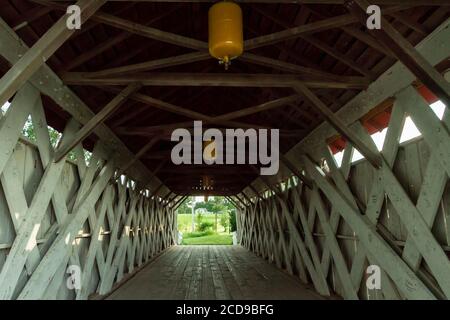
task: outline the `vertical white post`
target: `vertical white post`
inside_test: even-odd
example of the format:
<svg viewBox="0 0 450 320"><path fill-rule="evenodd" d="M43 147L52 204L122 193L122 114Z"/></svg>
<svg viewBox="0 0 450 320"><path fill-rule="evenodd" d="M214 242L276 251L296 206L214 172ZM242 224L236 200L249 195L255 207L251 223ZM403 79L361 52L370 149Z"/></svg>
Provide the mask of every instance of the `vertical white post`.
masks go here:
<svg viewBox="0 0 450 320"><path fill-rule="evenodd" d="M191 208L192 210L192 232L196 231L195 230L195 198L193 195L192 200Z"/></svg>

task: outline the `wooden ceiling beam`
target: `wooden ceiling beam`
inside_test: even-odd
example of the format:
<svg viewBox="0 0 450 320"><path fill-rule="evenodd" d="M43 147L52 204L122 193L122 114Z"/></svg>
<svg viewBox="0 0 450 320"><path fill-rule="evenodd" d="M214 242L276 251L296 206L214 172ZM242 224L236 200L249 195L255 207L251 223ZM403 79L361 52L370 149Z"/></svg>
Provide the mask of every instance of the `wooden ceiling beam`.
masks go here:
<svg viewBox="0 0 450 320"><path fill-rule="evenodd" d="M185 189L177 189L173 191L176 191L178 195L195 196L206 196L204 195L213 196L230 196L234 195L237 191L232 189L227 188L227 190L216 190L206 191L194 190L187 188L183 188Z"/></svg>
<svg viewBox="0 0 450 320"><path fill-rule="evenodd" d="M156 40L191 49L198 50L205 53L204 58L205 60L209 58L206 54L208 51L208 45L206 42L153 28L108 14L103 12L99 12L91 18L99 22L136 34ZM271 44L297 37L303 34L317 32L352 23L357 22L356 18L350 14L330 18L297 27L247 40L243 43L246 51ZM270 62L271 67L282 70L291 69L299 70L299 66L285 62L283 63L276 59L258 57L257 55L248 55L243 58L250 63L261 64L261 58L267 63ZM200 61L199 57L186 56L173 60L176 65L193 62L189 60ZM61 7L61 5L47 0L31 0L43 5ZM401 10L406 6L398 6L384 9L384 14ZM164 66L168 66L168 61L162 61ZM343 55L339 57L347 61ZM153 66L153 70L157 67Z"/></svg>
<svg viewBox="0 0 450 320"><path fill-rule="evenodd" d="M200 181L202 175L207 175L213 178L214 182L219 182L216 177L229 177L230 175L229 173L225 174L217 174L220 173L222 167L213 167L207 169L203 168L195 170L183 169L182 172L179 168L167 169L162 173L169 173L172 175L165 180L174 180L179 179L183 180L186 179L192 179ZM236 170L238 170L239 174L245 175L249 175L254 176L254 172L244 170L242 173L240 171L244 168L240 168ZM186 177L187 174L191 177Z"/></svg>
<svg viewBox="0 0 450 320"><path fill-rule="evenodd" d="M113 37L108 38L107 40L98 44L90 50L84 52L68 62L62 69L63 72L66 72L72 70L90 60L91 60L105 51L109 49L123 41L131 36L128 32L121 32L121 33Z"/></svg>
<svg viewBox="0 0 450 320"><path fill-rule="evenodd" d="M32 22L47 14L51 11L52 11L52 8L48 7L42 7L37 9L35 8L31 9L27 11L23 14L21 14L21 20L13 27L12 28L15 32L27 26Z"/></svg>
<svg viewBox="0 0 450 320"><path fill-rule="evenodd" d="M236 119L257 113L277 108L293 103L298 102L301 98L300 96L295 94L296 95L292 95L277 99L265 102L261 104L246 108L220 115L214 118L216 120L229 120Z"/></svg>
<svg viewBox="0 0 450 320"><path fill-rule="evenodd" d="M339 28L343 30L343 31L374 49L383 54L389 57L395 58L395 57L391 50L375 39L375 38L353 26L343 26ZM322 19L330 18L330 15L325 15L319 11L314 7L304 4L303 6L313 14Z"/></svg>
<svg viewBox="0 0 450 320"><path fill-rule="evenodd" d="M70 142L61 146L61 148L56 151L55 158L55 162L57 162L64 158L67 154L94 131L97 126L101 124L123 104L128 98L132 94L138 90L142 86L138 83L133 83L128 86L123 90L114 98L98 113L89 120L73 137Z"/></svg>
<svg viewBox="0 0 450 320"><path fill-rule="evenodd" d="M337 75L327 72L315 69L294 64L285 62L281 60L274 59L261 56L248 52L244 52L239 58L240 61L244 61L259 65L264 67L268 67L285 72L302 74L314 76L320 78L337 81L341 80L341 76Z"/></svg>
<svg viewBox="0 0 450 320"><path fill-rule="evenodd" d="M120 29L125 30L131 33L139 35L145 37L179 46L196 50L208 50L208 44L205 42L191 38L168 32L164 31L141 24L137 23L124 19L102 12L98 12L93 18L94 20L111 26Z"/></svg>
<svg viewBox="0 0 450 320"><path fill-rule="evenodd" d="M307 76L279 74L241 74L207 73L146 73L124 76L105 78L94 78L88 73L67 72L61 76L65 84L72 85L108 86L123 85L127 85L132 82L140 82L145 86L206 86L229 87L291 87L298 83L303 84L311 88L350 89L366 89L369 83L367 79L359 77L341 77L341 81L330 81Z"/></svg>
<svg viewBox="0 0 450 320"><path fill-rule="evenodd" d="M122 125L127 122L134 123L147 123L149 119L151 119L156 116L160 114L158 109L150 107L148 104L144 104L137 101L133 100L135 103L139 103L140 106L123 117L117 119L112 125L114 127L118 127ZM165 90L159 99L159 100L164 101L172 96L176 94L177 89L172 87L172 90ZM165 116L172 116L172 113L166 113ZM110 89L110 87L106 87L106 90ZM161 117L159 117L158 120L161 121ZM105 89L104 87L100 89Z"/></svg>
<svg viewBox="0 0 450 320"><path fill-rule="evenodd" d="M334 114L310 89L303 85L298 85L293 88L299 93L303 95L322 115L326 120L332 126L356 148L375 168L380 168L382 164L382 159L379 153L374 152L350 129L343 123L341 119Z"/></svg>
<svg viewBox="0 0 450 320"><path fill-rule="evenodd" d="M192 53L184 54L171 57L148 61L140 63L129 65L106 69L90 73L90 76L99 78L103 77L118 76L122 76L127 74L139 72L148 71L190 63L200 61L206 60L210 58L210 54L207 52L194 52Z"/></svg>
<svg viewBox="0 0 450 320"><path fill-rule="evenodd" d="M171 104L151 97L140 93L132 93L129 97L134 100L162 110L187 117L194 120L201 120L207 123L212 123L219 124L235 128L254 128L258 129L261 128L272 129L265 126L254 124L250 124L227 120L214 118L195 111ZM127 128L125 131L122 131L123 134L129 134L130 129ZM108 91L114 92L118 92L118 89L112 88ZM117 134L121 134L121 129L117 127L116 132ZM144 129L143 135L148 135ZM192 122L189 123L192 125Z"/></svg>
<svg viewBox="0 0 450 320"><path fill-rule="evenodd" d="M76 39L87 32L100 25L102 25L100 23L95 21L91 19L91 20L87 21L87 23L83 24L83 27L75 33L71 39L72 41ZM121 5L120 8L115 9L117 10L113 10L112 9L111 14L118 15L122 14L126 12L134 7L136 3L135 2L131 2ZM55 3L55 6L51 7L49 7L53 10L64 11L68 10L64 8L61 4ZM33 0L28 0L32 2L37 2ZM67 8L67 3L66 6Z"/></svg>
<svg viewBox="0 0 450 320"><path fill-rule="evenodd" d="M111 68L93 72L89 75L95 78L115 76L135 73L138 72L148 71L201 61L210 59L210 55L208 52L200 51L166 58L158 59L130 65ZM287 72L310 75L325 79L338 81L340 77L334 74L318 70L311 68L305 67L275 59L269 58L246 52L242 56L238 57L240 61L244 61L263 66Z"/></svg>
<svg viewBox="0 0 450 320"><path fill-rule="evenodd" d="M171 131L175 129L182 128L187 129L193 135L193 120L191 121L183 122L164 125L150 126L124 126L115 128L114 131L117 135L124 136L152 136L156 134L160 135L162 139L170 139ZM254 129L275 129L274 127L268 126L251 123L233 122L222 122L218 121L217 124L226 125L231 128ZM295 130L287 131L288 130L280 132L280 136L287 135L293 136L298 136L304 133L300 131ZM204 126L211 123L210 121L203 121L202 123ZM221 131L225 134L225 129L217 128Z"/></svg>
<svg viewBox="0 0 450 320"><path fill-rule="evenodd" d="M150 48L154 43L149 41L145 42L138 46L133 48L128 48L127 52L109 61L104 65L102 65L102 68L111 68L122 65L123 63L127 63L127 61L131 60L142 53Z"/></svg>
<svg viewBox="0 0 450 320"><path fill-rule="evenodd" d="M274 44L280 42L296 38L303 34L311 34L331 29L340 27L358 22L358 19L351 14L346 14L330 18L329 18L295 27L281 31L261 36L244 41L244 46L246 50L250 50ZM385 8L383 10L383 14L387 14L404 10L412 6L419 5L414 2L414 5L408 4L406 6L404 1L401 5Z"/></svg>
<svg viewBox="0 0 450 320"><path fill-rule="evenodd" d="M340 62L344 64L351 69L367 77L372 80L372 81L376 79L376 74L368 69L364 67L357 64L355 60L340 52L326 43L313 36L306 35L302 35L301 38L317 48L318 48Z"/></svg>
<svg viewBox="0 0 450 320"><path fill-rule="evenodd" d="M143 105L133 100L129 102L125 108L119 112L114 114L114 117L111 117L110 124L111 128L117 127L129 120L133 118L137 113L137 112L142 110L139 108Z"/></svg>
<svg viewBox="0 0 450 320"><path fill-rule="evenodd" d="M402 13L392 13L389 15L395 18L395 19L404 25L413 30L423 35L423 36L427 36L429 32L429 30L421 24L413 20L408 16Z"/></svg>
<svg viewBox="0 0 450 320"><path fill-rule="evenodd" d="M128 169L132 167L134 163L135 163L140 159L159 141L159 137L154 137L146 143L134 156L133 158L128 161L116 175L116 179L120 179L121 175L123 175ZM151 172L151 177L155 176L155 172Z"/></svg>
<svg viewBox="0 0 450 320"><path fill-rule="evenodd" d="M101 23L126 31L132 34L135 34L176 45L199 50L208 49L204 42L161 30L150 27L146 25L134 22L103 12L98 12L92 16L92 20ZM55 1L41 0L31 0L31 1L42 5L49 6L55 9L65 11L67 10L67 5L56 3Z"/></svg>
<svg viewBox="0 0 450 320"><path fill-rule="evenodd" d="M231 120L247 116L253 114L277 108L287 105L291 105L302 98L298 95L291 95L289 96L269 101L258 105L228 113L213 118L209 121L207 121L203 124L212 123L219 123L223 121ZM187 127L191 127L193 123L190 120L185 122L182 122L152 126L132 127L116 127L115 132L120 135L145 135L143 136L151 135L164 130ZM245 124L250 127L256 127L252 124Z"/></svg>
<svg viewBox="0 0 450 320"><path fill-rule="evenodd" d="M168 154L169 153L162 153L154 154L156 153L152 153L150 154L145 155L140 159L155 160L159 160L167 158ZM169 152L170 154L170 151Z"/></svg>
<svg viewBox="0 0 450 320"><path fill-rule="evenodd" d="M310 127L311 123L311 118L305 117L306 118L308 122L306 123L302 121L296 117L293 116L294 110L290 109L290 113L288 112L289 108L288 108L284 110L278 109L273 110L273 112L281 117L281 121L284 121L288 123L294 124L300 131L304 133L306 132L305 130ZM293 104L291 104L287 106L291 106Z"/></svg>
<svg viewBox="0 0 450 320"><path fill-rule="evenodd" d="M405 66L446 105L450 107L450 83L446 81L442 75L423 57L410 42L401 35L385 18L381 17L382 28L368 31L372 33L383 43L391 49ZM362 23L368 19L364 8L369 5L367 1L363 0L346 1L346 8Z"/></svg>
<svg viewBox="0 0 450 320"><path fill-rule="evenodd" d="M300 34L299 37L305 41L318 48L345 65L357 72L373 80L375 79L375 74L369 70L361 66L358 66L356 62L352 59L344 54L340 53L337 49L330 46L326 43L313 36L305 35ZM288 29L292 27L291 25L287 23L283 20L267 10L253 6L254 9L262 15L276 24L280 26Z"/></svg>
<svg viewBox="0 0 450 320"><path fill-rule="evenodd" d="M178 106L169 103L149 96L144 94L136 93L132 95L131 94L130 99L140 102L152 107L168 112L179 115L184 116L191 119L202 120L209 120L209 117L203 114ZM104 90L112 92L117 92L118 90L114 88L104 88Z"/></svg>
<svg viewBox="0 0 450 320"><path fill-rule="evenodd" d="M134 35L134 34L127 31L122 31L117 35L97 45L93 48L88 51L83 53L72 60L66 65L63 70L67 72L81 65L99 55L107 50L124 41ZM169 10L165 11L161 14L145 23L144 25L147 26L153 24L169 15L175 11L179 9L179 7L174 7Z"/></svg>
<svg viewBox="0 0 450 320"><path fill-rule="evenodd" d="M0 105L3 105L45 62L75 31L68 28L66 18L64 15L16 62L0 80ZM91 0L81 0L76 3L79 6L83 22L89 19L107 0L89 1Z"/></svg>

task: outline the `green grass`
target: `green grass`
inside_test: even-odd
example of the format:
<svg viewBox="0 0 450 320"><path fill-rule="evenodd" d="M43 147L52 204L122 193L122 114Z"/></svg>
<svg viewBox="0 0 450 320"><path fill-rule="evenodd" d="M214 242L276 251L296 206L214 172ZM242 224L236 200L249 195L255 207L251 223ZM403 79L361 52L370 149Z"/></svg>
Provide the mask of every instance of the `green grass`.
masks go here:
<svg viewBox="0 0 450 320"><path fill-rule="evenodd" d="M192 233L192 218L191 214L178 214L177 216L178 230L183 233L183 238L182 245L232 245L232 235L225 232L224 228L220 223L220 215L218 215L218 223L217 225L218 229L216 234L215 229L202 232L196 231ZM203 222L211 222L214 226L215 220L215 214L203 214Z"/></svg>
<svg viewBox="0 0 450 320"><path fill-rule="evenodd" d="M182 232L184 234L183 235L192 231L192 215L190 214L178 214L177 217L178 230ZM210 222L214 224L215 222L215 215L213 214L204 214L203 217L203 221L206 222ZM225 231L220 223L220 213L218 216L218 233L222 233ZM213 226L213 231L215 231L214 228Z"/></svg>
<svg viewBox="0 0 450 320"><path fill-rule="evenodd" d="M216 233L210 230L206 231L201 231L203 232L198 231L194 232L186 233L183 235L185 238L189 238L202 237L216 234Z"/></svg>
<svg viewBox="0 0 450 320"><path fill-rule="evenodd" d="M231 245L232 243L232 235L228 234L215 234L211 235L208 235L200 237L183 238L182 244L185 245Z"/></svg>

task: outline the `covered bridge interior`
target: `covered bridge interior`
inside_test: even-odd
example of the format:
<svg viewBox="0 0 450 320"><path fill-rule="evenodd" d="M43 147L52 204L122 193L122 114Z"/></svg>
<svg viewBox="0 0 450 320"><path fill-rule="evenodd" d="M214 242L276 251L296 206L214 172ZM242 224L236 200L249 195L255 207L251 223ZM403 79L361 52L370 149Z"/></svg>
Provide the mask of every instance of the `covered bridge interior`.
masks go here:
<svg viewBox="0 0 450 320"><path fill-rule="evenodd" d="M223 255L223 267L250 251L271 266L272 281L300 282L312 289L314 296L291 295L289 299L339 296L345 299L448 299L450 295L450 116L448 108L450 101L450 3L445 0L352 0L238 0L243 16L244 51L226 70L208 53L208 11L214 0L78 0L82 23L80 30L68 28L66 9L74 1L24 0L3 0L0 7L0 195L0 299L86 299L107 294L155 258L181 266L186 253L177 246L176 209L188 196L201 195L224 196L237 207L238 247L206 249L215 257ZM194 120L201 120L204 128L279 129L279 172L274 175L260 175L261 164L174 164L171 158L173 129L185 128L192 132ZM366 24L369 3L381 7L381 29L369 30ZM406 121L413 121L421 135L402 144L402 130ZM369 265L380 269L381 287L368 287ZM67 286L67 275L78 267L81 271L80 288ZM221 289L214 277L216 260L197 255L212 271L212 287L219 293ZM384 143L378 147L370 137L377 132L385 132ZM438 101L446 106L438 117L428 105ZM161 292L155 290L145 298L156 299ZM214 294L214 298L233 298L237 296ZM258 283L263 287L264 277L252 279ZM177 298L196 298L187 292ZM234 281L250 281L243 274ZM34 134L26 134L31 125Z"/></svg>

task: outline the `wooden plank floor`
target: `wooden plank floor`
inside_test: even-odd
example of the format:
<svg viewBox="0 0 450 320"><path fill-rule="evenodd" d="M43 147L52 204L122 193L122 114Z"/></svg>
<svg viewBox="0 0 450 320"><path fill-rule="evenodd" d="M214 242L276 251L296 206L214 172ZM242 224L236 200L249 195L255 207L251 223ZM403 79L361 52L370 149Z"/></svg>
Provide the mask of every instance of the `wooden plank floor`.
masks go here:
<svg viewBox="0 0 450 320"><path fill-rule="evenodd" d="M319 294L301 284L299 280L278 269L240 246L222 246L177 246L173 247L139 272L110 295L107 299L244 299L324 299Z"/></svg>

